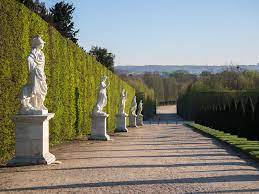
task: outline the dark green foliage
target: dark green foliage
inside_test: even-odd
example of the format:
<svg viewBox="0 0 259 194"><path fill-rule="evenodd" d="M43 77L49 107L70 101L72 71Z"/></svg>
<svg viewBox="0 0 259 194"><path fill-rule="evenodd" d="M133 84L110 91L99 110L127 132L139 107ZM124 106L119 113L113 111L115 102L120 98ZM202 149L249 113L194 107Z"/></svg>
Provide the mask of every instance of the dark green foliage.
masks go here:
<svg viewBox="0 0 259 194"><path fill-rule="evenodd" d="M248 136L249 139L253 139L254 133L254 128L253 130L254 122L254 106L252 101L250 97L248 97L245 105L245 108L244 123L247 131L246 132Z"/></svg>
<svg viewBox="0 0 259 194"><path fill-rule="evenodd" d="M107 51L107 49L96 46L93 46L89 52L89 54L96 58L96 60L102 64L106 67L113 72L114 72L114 61L115 55Z"/></svg>
<svg viewBox="0 0 259 194"><path fill-rule="evenodd" d="M66 3L63 1L56 3L49 11L46 7L44 2L40 2L40 0L16 0L21 3L22 3L28 8L32 11L38 14L40 17L53 26L65 37L71 40L76 43L77 43L78 38L77 40L76 35L77 34L79 30L74 30L74 22L72 22L73 17L73 13L75 9L73 5L73 4Z"/></svg>
<svg viewBox="0 0 259 194"><path fill-rule="evenodd" d="M50 9L51 16L52 21L51 22L54 27L65 37L71 40L76 43L77 43L78 38L77 40L76 35L77 34L79 30L74 30L74 22L72 21L73 17L73 13L75 9L73 5L73 4L66 3L63 1L57 3L51 8Z"/></svg>
<svg viewBox="0 0 259 194"><path fill-rule="evenodd" d="M237 134L241 136L244 134L242 133L244 128L246 127L245 124L244 120L245 118L245 111L243 103L240 99L237 104L237 108L235 116L236 120L237 130Z"/></svg>
<svg viewBox="0 0 259 194"><path fill-rule="evenodd" d="M222 113L222 117L225 122L224 121L224 125L222 125L223 129L225 132L229 132L229 131L231 120L230 116L231 114L230 112L231 108L229 103L226 103L224 111Z"/></svg>
<svg viewBox="0 0 259 194"><path fill-rule="evenodd" d="M36 13L40 16L46 21L50 23L52 22L52 17L49 12L47 8L46 7L44 2L40 2L40 0L17 0L21 3L22 3L32 11Z"/></svg>
<svg viewBox="0 0 259 194"><path fill-rule="evenodd" d="M0 106L0 162L8 160L12 155L14 151L14 125L11 118L18 111L20 102L18 97L24 84L26 83L28 74L26 59L30 50L30 44L31 38L38 33L46 43L43 51L46 58L45 72L47 77L48 91L45 104L49 111L55 113L55 117L50 122L50 139L52 145L78 137L82 137L90 133L91 125L90 115L97 98L98 89L101 76L106 75L109 77L110 86L107 91L108 99L108 103L105 111L109 112L108 123L108 130L111 131L115 128L115 116L118 110L121 90L125 88L128 93L128 100L126 103L126 112L129 112L130 102L135 94L134 89L119 78L76 45L71 41L63 37L49 24L44 21L36 14L31 12L24 5L13 0L1 0L0 7Z"/></svg>
<svg viewBox="0 0 259 194"><path fill-rule="evenodd" d="M80 121L79 120L81 117L80 113L81 113L79 109L80 105L79 103L80 95L78 87L76 87L75 90L75 116L76 116L75 120L75 124L74 127L75 125L76 134L79 134L79 125Z"/></svg>
<svg viewBox="0 0 259 194"><path fill-rule="evenodd" d="M177 106L177 111L179 115L185 119L189 120L193 120L197 123L237 135L251 139L259 139L259 121L259 102L257 98L259 94L258 92L245 92L239 91L241 92L190 92L183 95L178 99Z"/></svg>
<svg viewBox="0 0 259 194"><path fill-rule="evenodd" d="M254 113L254 124L253 129L255 129L255 138L258 139L259 139L259 126L258 128L259 124L259 98L258 96L256 103Z"/></svg>

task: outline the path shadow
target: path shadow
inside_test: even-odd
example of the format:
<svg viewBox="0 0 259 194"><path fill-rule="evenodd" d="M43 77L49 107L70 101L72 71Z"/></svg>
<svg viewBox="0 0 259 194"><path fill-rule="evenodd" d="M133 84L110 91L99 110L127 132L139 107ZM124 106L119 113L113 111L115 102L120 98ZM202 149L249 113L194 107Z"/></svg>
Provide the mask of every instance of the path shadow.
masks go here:
<svg viewBox="0 0 259 194"><path fill-rule="evenodd" d="M74 158L70 156L69 158L65 158L59 157L59 160L67 160L84 159L111 159L128 158L172 158L189 157L195 157L193 158L200 157L211 157L228 156L229 158L229 154L225 153L213 153L211 154L207 153L205 154L189 154L171 155L163 155L145 156L142 155L138 156L139 155L135 156L104 156L90 157Z"/></svg>
<svg viewBox="0 0 259 194"><path fill-rule="evenodd" d="M205 163L191 163L183 164L185 163L171 164L146 164L140 165L142 164L134 165L125 165L101 166L95 166L89 167L91 166L83 167L78 167L64 168L48 169L44 169L47 170L53 171L72 170L80 170L107 169L112 169L137 168L168 168L195 167L214 166L243 166L247 167L248 164L244 162L207 162ZM32 171L39 171L37 170L25 170L25 172Z"/></svg>
<svg viewBox="0 0 259 194"><path fill-rule="evenodd" d="M174 184L189 184L196 183L194 184L201 183L224 183L241 182L239 183L245 182L258 181L259 179L259 175L254 175L250 174L252 175L238 175L216 176L208 177L188 178L172 179L150 180L145 180L123 181L117 181L90 183L67 184L59 185L42 186L32 187L17 188L11 189L0 189L1 192L23 191L34 191L41 190L62 189L84 188L112 187L117 186L128 186L149 185L153 185ZM248 189L251 191L259 191L259 189ZM243 188L239 190L235 190L235 191L242 192Z"/></svg>
<svg viewBox="0 0 259 194"><path fill-rule="evenodd" d="M176 149L172 148L171 149L165 148L152 148L148 149L148 148L146 149L119 149L105 150L101 149L95 150L88 150L80 151L76 150L70 151L72 150L68 151L64 151L60 152L62 154L67 153L71 153L72 151L73 155L75 153L86 153L103 152L127 152L144 151L176 151L180 149ZM220 149L214 148L216 149L209 148L205 149L197 149L201 151L213 150L213 153L226 153L224 149Z"/></svg>
<svg viewBox="0 0 259 194"><path fill-rule="evenodd" d="M257 189L240 189L220 190L211 191L199 192L195 192L195 194L203 194L214 193L212 194L219 193L259 193L259 188L255 188ZM186 193L189 194L193 194L193 192L191 193Z"/></svg>
<svg viewBox="0 0 259 194"><path fill-rule="evenodd" d="M190 172L194 173L199 172L203 173L204 172L212 173L219 172L231 172L235 171L239 172L244 171L251 171L258 172L258 170L254 169L243 168L239 169L227 169L213 170L205 170L191 171L187 171L185 172Z"/></svg>

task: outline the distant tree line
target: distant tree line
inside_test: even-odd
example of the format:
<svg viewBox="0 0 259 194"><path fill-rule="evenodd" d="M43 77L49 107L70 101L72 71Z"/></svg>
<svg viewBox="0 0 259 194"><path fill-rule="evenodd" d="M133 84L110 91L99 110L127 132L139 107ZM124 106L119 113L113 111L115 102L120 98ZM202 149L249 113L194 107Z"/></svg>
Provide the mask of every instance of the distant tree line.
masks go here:
<svg viewBox="0 0 259 194"><path fill-rule="evenodd" d="M246 90L258 90L259 88L259 72L242 70L238 68L234 69L231 69L224 71L220 73L214 74L207 72L201 74L198 79L189 86L189 91L231 91L235 90L239 91Z"/></svg>
<svg viewBox="0 0 259 194"><path fill-rule="evenodd" d="M136 78L141 80L150 88L154 89L155 93L155 97L159 103L173 102L177 101L178 97L188 92L197 91L224 91L255 90L259 90L259 72L253 71L249 71L243 70L238 67L232 67L227 70L216 74L206 71L205 71L198 75L187 72L182 70L173 72L164 72L160 73L156 72L155 73L133 74L124 74L120 75L123 77L127 76L132 78Z"/></svg>
<svg viewBox="0 0 259 194"><path fill-rule="evenodd" d="M155 92L154 94L157 101L160 104L174 103L177 99L179 95L183 94L187 89L190 84L194 82L197 78L197 75L191 74L186 71L175 71L177 72L158 73L154 73L134 74L127 75L125 74L121 75L121 77L128 77L128 79L134 79L141 80L143 84L144 84L149 88L153 89Z"/></svg>
<svg viewBox="0 0 259 194"><path fill-rule="evenodd" d="M106 48L99 47L97 46L93 46L89 52L89 54L95 57L97 61L104 65L105 66L110 70L113 72L114 72L114 61L115 55L110 52L108 52Z"/></svg>

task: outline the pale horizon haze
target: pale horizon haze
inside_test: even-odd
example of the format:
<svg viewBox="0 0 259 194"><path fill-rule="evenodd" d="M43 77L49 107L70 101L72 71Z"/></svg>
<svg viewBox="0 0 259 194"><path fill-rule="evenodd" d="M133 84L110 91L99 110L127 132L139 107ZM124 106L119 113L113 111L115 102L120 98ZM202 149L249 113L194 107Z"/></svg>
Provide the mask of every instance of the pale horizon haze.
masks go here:
<svg viewBox="0 0 259 194"><path fill-rule="evenodd" d="M79 40L79 45L84 47L88 51L92 46L96 45L106 48L116 55L115 61L115 65L216 65L237 64L242 65L259 63L259 0L158 0L98 0L94 1L90 0L66 0L66 2L73 3L75 7L74 18L75 28L80 30L77 37ZM43 0L48 7L53 6L59 0Z"/></svg>

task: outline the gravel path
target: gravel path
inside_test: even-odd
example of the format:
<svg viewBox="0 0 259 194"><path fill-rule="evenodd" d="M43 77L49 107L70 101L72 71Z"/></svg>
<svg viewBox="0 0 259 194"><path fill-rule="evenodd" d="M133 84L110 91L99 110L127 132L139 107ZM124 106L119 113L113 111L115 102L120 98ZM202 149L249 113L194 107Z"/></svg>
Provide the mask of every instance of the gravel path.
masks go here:
<svg viewBox="0 0 259 194"><path fill-rule="evenodd" d="M176 114L177 113L177 109L176 105L170 105L166 106L158 106L157 109L157 114Z"/></svg>
<svg viewBox="0 0 259 194"><path fill-rule="evenodd" d="M169 124L171 125L147 125L144 127L133 129L129 128L129 133L112 135L113 141L103 142L98 142L83 140L62 145L51 150L62 163L48 166L34 166L11 168L0 168L0 192L19 192L30 193L43 192L48 193L52 192L117 193L259 193L259 169L255 163L224 147L215 140L203 136L182 125Z"/></svg>

